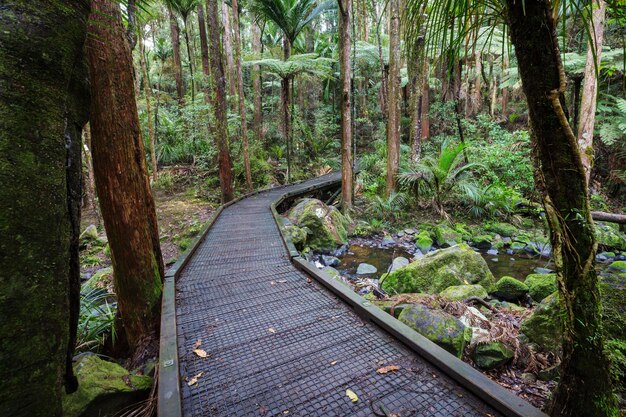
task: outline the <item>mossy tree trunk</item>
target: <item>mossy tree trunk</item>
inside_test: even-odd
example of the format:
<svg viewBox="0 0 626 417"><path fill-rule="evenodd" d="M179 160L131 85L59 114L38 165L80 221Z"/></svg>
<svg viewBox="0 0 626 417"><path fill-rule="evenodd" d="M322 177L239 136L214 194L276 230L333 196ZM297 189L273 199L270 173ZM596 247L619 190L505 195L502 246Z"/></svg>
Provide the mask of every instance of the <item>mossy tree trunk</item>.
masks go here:
<svg viewBox="0 0 626 417"><path fill-rule="evenodd" d="M207 0L207 21L209 33L210 66L211 76L211 91L214 115L214 119L212 124L214 136L218 151L218 156L219 174L223 204L234 199L232 165L229 147L229 142L227 122L226 87L226 82L224 72L223 57L221 47L221 40L218 10L218 0Z"/></svg>
<svg viewBox="0 0 626 417"><path fill-rule="evenodd" d="M400 153L400 96L401 92L400 87L400 19L399 0L390 0L390 11L389 64L389 87L387 103L388 103L387 138L387 162L386 191L388 196L396 190L396 178L398 173Z"/></svg>
<svg viewBox="0 0 626 417"><path fill-rule="evenodd" d="M151 341L157 333L160 314L160 303L164 270L160 247L155 208L148 180L143 142L141 136L133 85L131 53L125 36L118 3L110 0L93 0L92 4L87 51L89 60L92 98L91 115L92 151L96 185L105 227L111 251L115 289L125 334L133 354Z"/></svg>
<svg viewBox="0 0 626 417"><path fill-rule="evenodd" d="M35 0L31 1L4 0L1 7L0 59L0 195L0 254L0 318L0 353L0 414L10 416L61 416L61 392L64 381L69 393L76 389L76 380L72 373L71 359L75 342L78 317L80 282L78 255L78 242L81 198L81 132L87 118L89 92L83 53L90 1Z"/></svg>
<svg viewBox="0 0 626 417"><path fill-rule="evenodd" d="M349 213L352 208L353 188L352 145L351 88L351 58L350 58L351 46L352 0L338 0L340 41L339 64L340 68L341 96L341 139L342 173L342 201L344 212Z"/></svg>
<svg viewBox="0 0 626 417"><path fill-rule="evenodd" d="M598 278L595 271L595 253L597 246L594 235L583 165L576 138L568 123L564 107L565 75L561 61L551 3L547 0L518 1L507 0L507 17L512 42L515 47L519 70L529 108L531 135L536 184L541 191L550 233L559 286L559 295L564 311L563 359L561 380L554 394L550 412L553 417L578 416L595 417L618 416L616 404L611 385L601 329L601 308L598 289Z"/></svg>

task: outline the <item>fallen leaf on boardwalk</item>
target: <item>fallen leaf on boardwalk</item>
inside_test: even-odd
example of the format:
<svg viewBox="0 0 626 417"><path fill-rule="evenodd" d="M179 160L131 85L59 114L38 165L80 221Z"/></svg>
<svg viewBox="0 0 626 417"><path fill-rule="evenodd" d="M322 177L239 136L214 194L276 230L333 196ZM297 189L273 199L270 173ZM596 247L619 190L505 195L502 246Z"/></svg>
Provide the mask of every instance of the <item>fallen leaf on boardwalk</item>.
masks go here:
<svg viewBox="0 0 626 417"><path fill-rule="evenodd" d="M276 333L276 330L272 327L271 327L267 330L271 333Z"/></svg>
<svg viewBox="0 0 626 417"><path fill-rule="evenodd" d="M198 356L202 358L206 358L207 356L207 352L201 349L195 349L193 352Z"/></svg>
<svg viewBox="0 0 626 417"><path fill-rule="evenodd" d="M354 403L358 402L359 399L356 393L350 389L347 389L346 392L347 397Z"/></svg>
<svg viewBox="0 0 626 417"><path fill-rule="evenodd" d="M286 280L278 280L275 282L280 283L285 283L288 281Z"/></svg>
<svg viewBox="0 0 626 417"><path fill-rule="evenodd" d="M378 369L377 368L377 373L380 374L385 374L389 372L393 372L399 370L400 368L399 366L395 365L390 365L388 366L382 367Z"/></svg>
<svg viewBox="0 0 626 417"><path fill-rule="evenodd" d="M188 386L191 386L197 383L198 379L203 375L203 372L200 372L193 377L187 382Z"/></svg>
<svg viewBox="0 0 626 417"><path fill-rule="evenodd" d="M338 361L336 360L331 362L330 361L330 365L334 365L337 364Z"/></svg>
<svg viewBox="0 0 626 417"><path fill-rule="evenodd" d="M193 348L194 350L199 348L201 346L202 342L202 340L200 339L196 341Z"/></svg>
<svg viewBox="0 0 626 417"><path fill-rule="evenodd" d="M312 283L312 279L311 278L307 278L307 283Z"/></svg>
<svg viewBox="0 0 626 417"><path fill-rule="evenodd" d="M267 407L265 406L261 406L259 409L259 413L262 417L263 416L267 415L268 411L269 411Z"/></svg>

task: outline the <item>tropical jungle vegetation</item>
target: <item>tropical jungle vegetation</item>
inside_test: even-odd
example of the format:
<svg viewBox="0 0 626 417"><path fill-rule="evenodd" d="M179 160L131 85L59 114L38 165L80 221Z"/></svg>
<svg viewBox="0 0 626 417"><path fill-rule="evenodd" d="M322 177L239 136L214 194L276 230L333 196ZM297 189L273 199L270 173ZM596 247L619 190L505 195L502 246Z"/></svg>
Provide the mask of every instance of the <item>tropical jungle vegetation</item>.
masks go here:
<svg viewBox="0 0 626 417"><path fill-rule="evenodd" d="M524 251L539 241L548 246L555 276L546 297L529 297L530 312L552 295L559 317L559 345L545 354L559 371L539 403L550 416L626 416L626 264L626 182L626 1L613 0L0 0L0 414L10 416L84 416L89 403L77 405L75 391L85 399L90 376L116 372L128 379L141 398L125 415L156 415L160 318L164 277L218 207L252 191L308 179L336 171L341 172L341 190L325 204L341 207L350 239L411 235L411 245L427 252L464 242L512 252L517 242ZM297 246L304 253L316 251L303 239ZM610 281L609 301L601 288ZM374 292L386 298L383 285Z"/></svg>

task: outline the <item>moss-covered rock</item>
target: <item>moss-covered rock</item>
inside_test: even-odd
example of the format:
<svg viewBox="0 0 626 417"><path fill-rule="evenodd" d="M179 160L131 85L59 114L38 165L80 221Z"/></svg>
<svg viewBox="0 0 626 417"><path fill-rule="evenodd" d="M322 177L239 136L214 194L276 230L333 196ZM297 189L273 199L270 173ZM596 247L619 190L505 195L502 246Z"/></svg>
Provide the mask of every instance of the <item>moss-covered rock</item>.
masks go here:
<svg viewBox="0 0 626 417"><path fill-rule="evenodd" d="M476 284L477 285L466 285L450 286L440 293L441 296L451 301L459 301L464 300L470 297L486 298L488 294L484 287L480 285Z"/></svg>
<svg viewBox="0 0 626 417"><path fill-rule="evenodd" d="M605 249L611 249L626 250L626 235L620 232L619 227L617 224L610 223L594 222L596 236L599 246Z"/></svg>
<svg viewBox="0 0 626 417"><path fill-rule="evenodd" d="M472 354L472 358L474 362L479 368L487 370L494 369L506 364L514 357L514 352L501 342L489 342L477 345Z"/></svg>
<svg viewBox="0 0 626 417"><path fill-rule="evenodd" d="M122 408L147 398L153 382L151 377L130 374L127 370L117 364L105 361L94 355L83 356L74 367L79 384L79 388L75 393L63 396L63 409L65 417L111 416L119 412Z"/></svg>
<svg viewBox="0 0 626 417"><path fill-rule="evenodd" d="M306 246L306 242L308 233L306 228L299 227L288 221L287 221L285 225L284 230L287 236L298 250L302 250Z"/></svg>
<svg viewBox="0 0 626 417"><path fill-rule="evenodd" d="M531 274L527 276L524 282L529 287L529 294L533 300L539 302L557 290L556 274L553 273L549 274Z"/></svg>
<svg viewBox="0 0 626 417"><path fill-rule="evenodd" d="M430 236L430 234L426 231L422 231L417 235L415 237L415 244L418 249L424 254L426 254L431 248L433 244L433 240Z"/></svg>
<svg viewBox="0 0 626 417"><path fill-rule="evenodd" d="M92 224L87 227L80 235L79 239L82 241L97 241L98 239L98 233L97 228L96 226Z"/></svg>
<svg viewBox="0 0 626 417"><path fill-rule="evenodd" d="M106 288L112 282L113 276L113 267L108 267L99 270L94 273L84 284L83 282L83 287L96 288Z"/></svg>
<svg viewBox="0 0 626 417"><path fill-rule="evenodd" d="M478 284L489 290L495 282L495 280L486 263L480 254L475 252L468 245L462 244L456 246L431 252L419 259L389 274L382 283L382 287L388 294L403 293L413 293L417 292L438 293L451 286L461 285Z"/></svg>
<svg viewBox="0 0 626 417"><path fill-rule="evenodd" d="M513 237L518 233L518 229L514 226L508 223L490 223L485 228L486 231L492 232L504 237Z"/></svg>
<svg viewBox="0 0 626 417"><path fill-rule="evenodd" d="M622 273L626 272L626 261L615 261L611 263L607 269L610 272Z"/></svg>
<svg viewBox="0 0 626 417"><path fill-rule="evenodd" d="M599 285L603 310L603 323L604 331L608 338L612 339L623 340L626 344L626 274L622 273L611 273L607 271L602 274Z"/></svg>
<svg viewBox="0 0 626 417"><path fill-rule="evenodd" d="M460 233L453 229L449 225L442 223L435 226L433 230L433 235L437 244L442 247L452 246L462 241L462 237Z"/></svg>
<svg viewBox="0 0 626 417"><path fill-rule="evenodd" d="M536 344L543 349L549 351L557 351L561 349L562 335L562 318L561 314L562 310L557 293L555 292L542 300L542 301L530 316L523 320L521 324L521 332L527 336L530 341Z"/></svg>
<svg viewBox="0 0 626 417"><path fill-rule="evenodd" d="M515 301L519 300L523 297L529 292L529 288L525 283L520 281L515 278L508 276L504 276L495 284L495 288L494 295L499 298L503 299L507 301Z"/></svg>
<svg viewBox="0 0 626 417"><path fill-rule="evenodd" d="M416 304L403 309L398 319L425 337L459 358L461 357L466 343L466 333L469 329L464 326L460 321L453 316L440 310L432 310L425 306L420 304Z"/></svg>
<svg viewBox="0 0 626 417"><path fill-rule="evenodd" d="M493 236L489 235L477 235L479 236L474 236L472 239L474 246L480 249L488 249L492 248Z"/></svg>
<svg viewBox="0 0 626 417"><path fill-rule="evenodd" d="M303 199L290 210L287 216L290 221L295 225L306 230L307 234L306 241L306 246L313 250L332 250L337 246L348 242L347 235L348 219L344 216L334 207L325 205L322 201L310 198Z"/></svg>

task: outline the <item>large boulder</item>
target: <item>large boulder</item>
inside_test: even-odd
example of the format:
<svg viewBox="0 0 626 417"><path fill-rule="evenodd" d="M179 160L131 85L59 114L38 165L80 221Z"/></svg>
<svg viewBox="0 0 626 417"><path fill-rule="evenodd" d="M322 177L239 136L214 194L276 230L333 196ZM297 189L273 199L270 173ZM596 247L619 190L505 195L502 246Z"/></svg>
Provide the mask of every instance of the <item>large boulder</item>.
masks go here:
<svg viewBox="0 0 626 417"><path fill-rule="evenodd" d="M74 367L79 384L79 388L75 393L63 396L63 417L82 417L99 416L103 417L116 415L124 408L147 398L153 382L152 378L142 375L133 375L119 365L111 362L107 362L95 355L88 355L81 358Z"/></svg>
<svg viewBox="0 0 626 417"><path fill-rule="evenodd" d="M452 247L435 251L427 254L421 258L389 274L382 283L383 290L391 294L398 293L408 293L425 292L435 294L440 292L451 286L475 284L479 284L489 290L495 282L494 278L487 264L479 253L474 252L470 247L464 244L460 244Z"/></svg>
<svg viewBox="0 0 626 417"><path fill-rule="evenodd" d="M508 276L503 276L495 285L495 290L493 294L497 297L504 300L509 301L517 301L524 297L529 291L528 286L524 283L520 281L515 278Z"/></svg>
<svg viewBox="0 0 626 417"><path fill-rule="evenodd" d="M558 294L556 292L543 299L541 303L537 306L533 313L522 321L520 330L532 342L536 344L544 350L549 351L559 351L561 347L562 337L562 322L561 313L562 309L559 301Z"/></svg>
<svg viewBox="0 0 626 417"><path fill-rule="evenodd" d="M452 286L447 288L439 294L450 301L461 301L471 297L486 298L488 294L484 287L480 285L476 284L477 285L462 285Z"/></svg>
<svg viewBox="0 0 626 417"><path fill-rule="evenodd" d="M594 221L595 233L599 246L604 249L611 249L626 250L626 235L620 232L618 224L609 223L595 222Z"/></svg>
<svg viewBox="0 0 626 417"><path fill-rule="evenodd" d="M337 246L348 243L347 233L348 223L348 219L344 216L334 207L328 206L318 199L306 198L300 201L288 212L287 217L293 224L307 231L306 246L313 250L326 251L335 249Z"/></svg>
<svg viewBox="0 0 626 417"><path fill-rule="evenodd" d="M441 247L453 246L454 245L462 242L462 238L461 233L453 229L448 225L444 223L434 226L433 233L436 243Z"/></svg>
<svg viewBox="0 0 626 417"><path fill-rule="evenodd" d="M477 345L472 354L472 358L477 367L488 370L497 368L506 364L513 358L514 352L501 342L490 342Z"/></svg>
<svg viewBox="0 0 626 417"><path fill-rule="evenodd" d="M468 329L457 319L453 316L440 310L433 310L421 304L416 304L403 309L399 316L399 320L415 330L426 338L435 343L457 357L461 358L465 346Z"/></svg>
<svg viewBox="0 0 626 417"><path fill-rule="evenodd" d="M518 233L518 229L514 226L508 223L492 223L485 227L486 231L492 232L504 237L513 237Z"/></svg>
<svg viewBox="0 0 626 417"><path fill-rule="evenodd" d="M539 302L557 290L556 274L552 273L548 274L531 274L526 277L525 282L529 289L529 294L534 301Z"/></svg>

